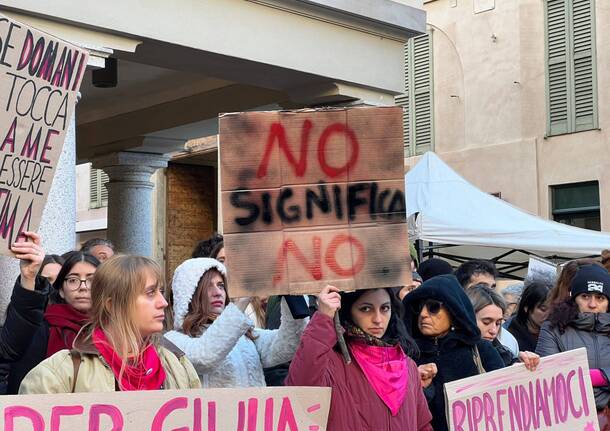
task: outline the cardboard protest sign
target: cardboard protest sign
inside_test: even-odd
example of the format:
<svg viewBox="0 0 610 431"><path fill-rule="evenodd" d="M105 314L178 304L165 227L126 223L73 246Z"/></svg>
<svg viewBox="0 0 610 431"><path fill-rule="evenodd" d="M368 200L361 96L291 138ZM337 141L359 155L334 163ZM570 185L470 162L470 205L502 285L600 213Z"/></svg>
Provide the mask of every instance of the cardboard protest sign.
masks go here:
<svg viewBox="0 0 610 431"><path fill-rule="evenodd" d="M542 358L538 369L534 372L529 371L521 364L445 384L447 415L450 429L455 431L500 430L527 430L531 431L544 430L599 431L595 401L590 380L586 349L582 348Z"/></svg>
<svg viewBox="0 0 610 431"><path fill-rule="evenodd" d="M77 93L81 83L88 60L88 52L9 18L0 16L0 254L10 255L10 246L23 230L37 231L41 217L76 101Z"/></svg>
<svg viewBox="0 0 610 431"><path fill-rule="evenodd" d="M343 290L400 286L410 283L409 251L405 213L402 125L402 111L400 107L387 107L269 112L252 112L225 114L220 117L220 150L223 230L231 293L232 297L261 295L317 293L327 284L333 284Z"/></svg>
<svg viewBox="0 0 610 431"><path fill-rule="evenodd" d="M0 403L0 431L58 431L67 430L98 431L102 430L123 431L162 431L166 430L183 431L326 431L331 392L331 388L277 387L273 388L222 389L152 391L3 396Z"/></svg>

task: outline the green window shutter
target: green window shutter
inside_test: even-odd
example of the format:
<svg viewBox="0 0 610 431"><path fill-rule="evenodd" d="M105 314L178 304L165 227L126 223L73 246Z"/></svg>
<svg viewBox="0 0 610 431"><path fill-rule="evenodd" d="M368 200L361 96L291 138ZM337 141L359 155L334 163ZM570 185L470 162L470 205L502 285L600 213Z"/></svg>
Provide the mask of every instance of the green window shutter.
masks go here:
<svg viewBox="0 0 610 431"><path fill-rule="evenodd" d="M409 40L405 45L405 93L395 98L395 103L403 108L403 132L406 157L424 153L433 149L433 95L432 72L432 57L431 34L425 34Z"/></svg>
<svg viewBox="0 0 610 431"><path fill-rule="evenodd" d="M90 184L89 188L90 204L90 208L98 208L102 207L107 206L108 200L108 194L107 190L106 185L109 179L107 175L103 170L99 169L90 168Z"/></svg>
<svg viewBox="0 0 610 431"><path fill-rule="evenodd" d="M554 135L592 129L597 127L597 91L595 69L594 0L545 0L546 61L547 103L548 114L547 131L549 135Z"/></svg>
<svg viewBox="0 0 610 431"><path fill-rule="evenodd" d="M413 121L415 153L422 154L432 150L433 134L432 122L433 118L432 103L432 89L431 36L427 34L413 39L413 88L414 110L414 121Z"/></svg>
<svg viewBox="0 0 610 431"><path fill-rule="evenodd" d="M597 127L597 109L596 90L594 71L595 45L593 28L594 6L594 0L573 0L572 18L573 28L573 37L571 43L574 78L573 82L574 92L574 131L589 130Z"/></svg>
<svg viewBox="0 0 610 431"><path fill-rule="evenodd" d="M546 0L546 27L547 78L548 131L550 135L560 134L569 132L569 107L568 78L569 74L568 65L568 13L567 0Z"/></svg>

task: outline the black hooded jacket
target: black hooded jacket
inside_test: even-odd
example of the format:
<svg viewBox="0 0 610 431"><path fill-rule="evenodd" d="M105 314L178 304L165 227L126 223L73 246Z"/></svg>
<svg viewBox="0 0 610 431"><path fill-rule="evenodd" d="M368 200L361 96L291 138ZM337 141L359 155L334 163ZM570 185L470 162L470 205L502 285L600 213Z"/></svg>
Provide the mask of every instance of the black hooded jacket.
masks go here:
<svg viewBox="0 0 610 431"><path fill-rule="evenodd" d="M408 330L415 340L420 350L420 354L416 361L418 365L429 363L436 363L438 371L426 393L430 410L433 416L432 424L435 431L449 430L445 413L444 383L480 374L473 357L474 345L478 349L485 371L492 371L504 367L504 362L491 343L482 339L476 323L476 317L470 301L457 280L453 275L440 275L427 280L421 286L405 296L403 303L405 307L405 323ZM443 303L451 316L452 322L452 328L445 337L433 338L425 336L418 330L418 307L420 303L429 299L434 299Z"/></svg>

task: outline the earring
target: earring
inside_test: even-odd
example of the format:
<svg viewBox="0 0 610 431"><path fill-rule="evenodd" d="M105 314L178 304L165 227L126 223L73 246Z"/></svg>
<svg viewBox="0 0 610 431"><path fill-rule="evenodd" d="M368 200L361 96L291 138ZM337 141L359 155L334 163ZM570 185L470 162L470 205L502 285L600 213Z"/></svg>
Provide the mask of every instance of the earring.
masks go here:
<svg viewBox="0 0 610 431"><path fill-rule="evenodd" d="M450 329L452 330L450 331L455 331L455 327L453 326L452 325Z"/></svg>

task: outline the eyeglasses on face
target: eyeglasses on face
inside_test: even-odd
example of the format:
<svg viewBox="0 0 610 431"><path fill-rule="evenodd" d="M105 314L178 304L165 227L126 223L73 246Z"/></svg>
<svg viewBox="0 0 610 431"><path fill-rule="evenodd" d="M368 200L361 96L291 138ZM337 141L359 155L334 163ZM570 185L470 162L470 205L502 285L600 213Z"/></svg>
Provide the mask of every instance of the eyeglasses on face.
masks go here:
<svg viewBox="0 0 610 431"><path fill-rule="evenodd" d="M418 313L422 313L421 312L425 306L429 314L434 315L438 314L442 308L443 304L441 301L439 301L432 299L428 299L418 304Z"/></svg>
<svg viewBox="0 0 610 431"><path fill-rule="evenodd" d="M86 288L90 289L91 288L93 276L86 277L85 279L81 279L75 276L71 276L64 279L64 284L69 290L74 291L78 290L84 284Z"/></svg>

